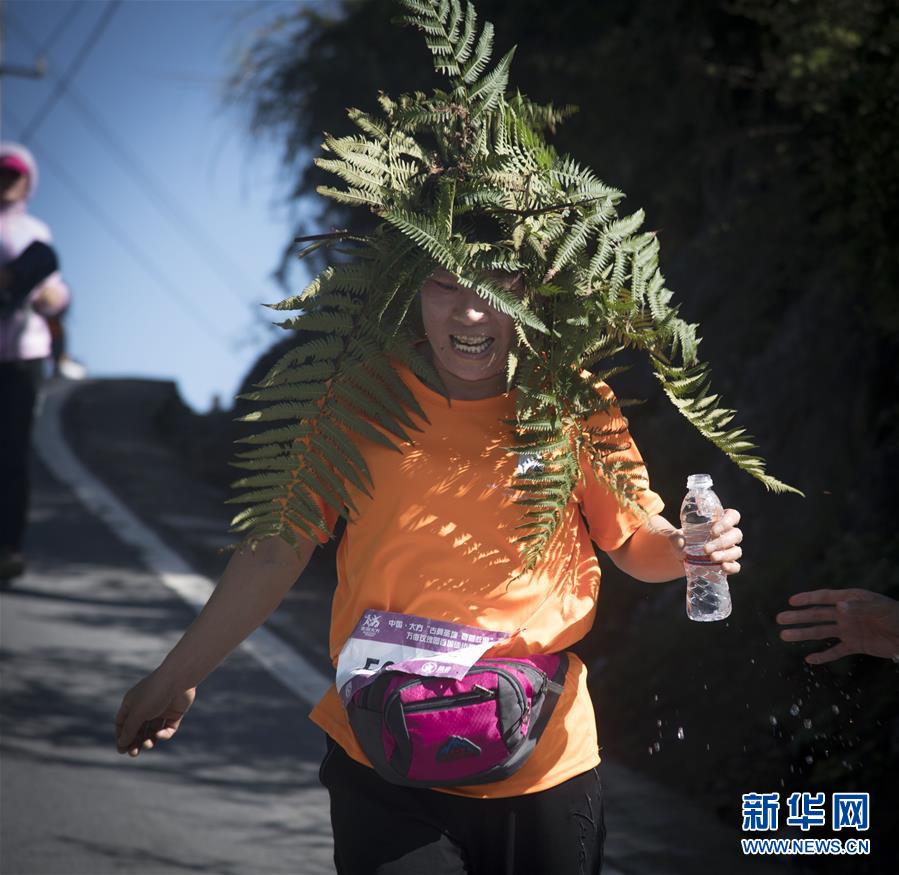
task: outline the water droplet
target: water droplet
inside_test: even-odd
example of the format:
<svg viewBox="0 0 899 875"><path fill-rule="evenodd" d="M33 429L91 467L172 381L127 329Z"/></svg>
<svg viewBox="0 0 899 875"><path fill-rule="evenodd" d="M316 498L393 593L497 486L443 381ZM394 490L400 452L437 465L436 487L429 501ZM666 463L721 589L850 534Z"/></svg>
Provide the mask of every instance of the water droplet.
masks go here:
<svg viewBox="0 0 899 875"><path fill-rule="evenodd" d="M661 719L657 719L656 724L657 722L657 727L661 728L662 726L662 721Z"/></svg>
<svg viewBox="0 0 899 875"><path fill-rule="evenodd" d="M654 701L657 702L658 702L658 694L654 694Z"/></svg>
<svg viewBox="0 0 899 875"><path fill-rule="evenodd" d="M798 705L794 703L790 707L789 711L792 716L796 716L799 714L799 710L800 710Z"/></svg>
<svg viewBox="0 0 899 875"><path fill-rule="evenodd" d="M706 690L708 690L708 686L705 682L703 685L703 689Z"/></svg>
<svg viewBox="0 0 899 875"><path fill-rule="evenodd" d="M773 715L769 715L769 723L773 726L777 726L778 722L777 718Z"/></svg>
<svg viewBox="0 0 899 875"><path fill-rule="evenodd" d="M750 659L750 663L754 665L755 664L755 660L756 659L752 658Z"/></svg>
<svg viewBox="0 0 899 875"><path fill-rule="evenodd" d="M811 719L807 718L803 720L803 725L805 729L809 729L812 727L812 723Z"/></svg>
<svg viewBox="0 0 899 875"><path fill-rule="evenodd" d="M783 778L781 778L780 781L780 786L783 787L785 786L785 782Z"/></svg>
<svg viewBox="0 0 899 875"><path fill-rule="evenodd" d="M790 765L790 772L793 773L795 772L795 769L793 765Z"/></svg>
<svg viewBox="0 0 899 875"><path fill-rule="evenodd" d="M648 748L648 752L650 756L653 755L654 751L652 746L649 746Z"/></svg>
<svg viewBox="0 0 899 875"><path fill-rule="evenodd" d="M812 755L806 755L805 760L806 764L811 764L815 761Z"/></svg>
<svg viewBox="0 0 899 875"><path fill-rule="evenodd" d="M657 752L660 750L660 744L657 740L653 745L654 750Z"/></svg>
<svg viewBox="0 0 899 875"><path fill-rule="evenodd" d="M706 750L709 751L710 749L710 745L708 742L706 745Z"/></svg>
<svg viewBox="0 0 899 875"><path fill-rule="evenodd" d="M678 739L683 740L684 740L685 736L683 727L678 727L677 731L677 735Z"/></svg>
<svg viewBox="0 0 899 875"><path fill-rule="evenodd" d="M831 706L831 711L835 714L840 714L839 707L835 704Z"/></svg>

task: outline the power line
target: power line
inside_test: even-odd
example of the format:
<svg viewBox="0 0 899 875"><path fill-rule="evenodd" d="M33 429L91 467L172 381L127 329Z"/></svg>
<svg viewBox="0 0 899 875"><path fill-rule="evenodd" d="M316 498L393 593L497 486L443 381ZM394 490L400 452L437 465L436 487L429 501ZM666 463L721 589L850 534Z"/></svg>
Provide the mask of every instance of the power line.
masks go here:
<svg viewBox="0 0 899 875"><path fill-rule="evenodd" d="M58 23L50 35L37 50L37 55L42 56L46 55L57 40L68 28L84 7L84 3L73 3L67 13Z"/></svg>
<svg viewBox="0 0 899 875"><path fill-rule="evenodd" d="M21 139L27 143L33 136L65 91L67 80L72 80L88 57L121 4L122 0L110 0L106 8L73 61L63 76L58 82L56 87L26 126L21 135Z"/></svg>
<svg viewBox="0 0 899 875"><path fill-rule="evenodd" d="M59 94L65 93L88 127L106 146L116 158L124 171L129 174L146 196L152 201L159 211L187 231L197 248L205 252L211 266L225 282L224 287L239 304L244 305L250 302L234 288L235 276L244 286L251 287L250 281L243 275L243 271L188 212L167 192L162 181L154 176L143 166L139 157L112 131L99 114L79 93L71 82L62 81L56 90ZM37 41L17 20L10 20L14 27L33 45Z"/></svg>
<svg viewBox="0 0 899 875"><path fill-rule="evenodd" d="M122 223L110 217L99 203L88 193L82 189L66 171L60 162L56 161L41 147L41 163L50 167L57 178L70 188L78 199L79 205L85 207L104 228L159 285L179 306L197 321L210 339L223 346L230 352L232 347L230 339L213 327L214 323L205 312L198 308L158 266L156 262L126 232ZM13 122L17 121L13 115Z"/></svg>

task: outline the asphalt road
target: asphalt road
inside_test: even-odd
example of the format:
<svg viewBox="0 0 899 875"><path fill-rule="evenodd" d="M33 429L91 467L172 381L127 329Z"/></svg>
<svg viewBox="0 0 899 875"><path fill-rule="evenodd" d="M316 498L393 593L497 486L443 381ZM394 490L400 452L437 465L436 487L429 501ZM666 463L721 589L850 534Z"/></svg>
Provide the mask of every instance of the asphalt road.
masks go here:
<svg viewBox="0 0 899 875"><path fill-rule="evenodd" d="M29 541L33 561L27 574L2 594L2 717L0 741L2 772L0 870L4 875L90 875L113 872L134 875L333 872L326 794L316 777L323 744L319 731L305 718L309 708L245 653L236 652L207 681L174 741L134 760L115 752L113 718L125 690L160 660L192 618L194 611L143 568L137 551L120 543L37 461Z"/></svg>

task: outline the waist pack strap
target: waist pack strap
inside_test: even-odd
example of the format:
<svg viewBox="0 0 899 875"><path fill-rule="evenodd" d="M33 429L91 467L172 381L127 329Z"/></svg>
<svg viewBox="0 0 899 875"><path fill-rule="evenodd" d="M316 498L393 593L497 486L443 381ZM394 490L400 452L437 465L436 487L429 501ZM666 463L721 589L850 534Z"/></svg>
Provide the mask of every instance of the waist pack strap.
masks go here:
<svg viewBox="0 0 899 875"><path fill-rule="evenodd" d="M535 744L543 732L564 689L564 683L568 668L568 656L566 651L559 655L559 664L555 673L547 682L544 700L537 719L529 735Z"/></svg>
<svg viewBox="0 0 899 875"><path fill-rule="evenodd" d="M351 728L375 771L386 778L395 772L394 765L388 757L381 743L382 729L384 715L378 710L374 710L358 704L353 710L351 722ZM378 685L385 687L389 681L389 676L385 674L364 691L369 694L374 691L370 688ZM407 735L403 727L400 731L400 739ZM379 689L378 693L383 697L383 690Z"/></svg>

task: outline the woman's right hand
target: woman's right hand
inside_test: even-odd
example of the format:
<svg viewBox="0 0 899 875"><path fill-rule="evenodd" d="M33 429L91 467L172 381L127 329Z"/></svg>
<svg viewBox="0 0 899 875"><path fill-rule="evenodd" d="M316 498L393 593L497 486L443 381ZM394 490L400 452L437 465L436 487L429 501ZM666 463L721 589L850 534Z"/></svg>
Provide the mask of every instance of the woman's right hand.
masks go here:
<svg viewBox="0 0 899 875"><path fill-rule="evenodd" d="M196 687L180 691L173 690L157 670L144 678L126 693L115 719L116 729L116 745L119 753L126 753L136 758L141 751L153 749L156 741L171 739L177 731L186 712L192 705L196 695Z"/></svg>

